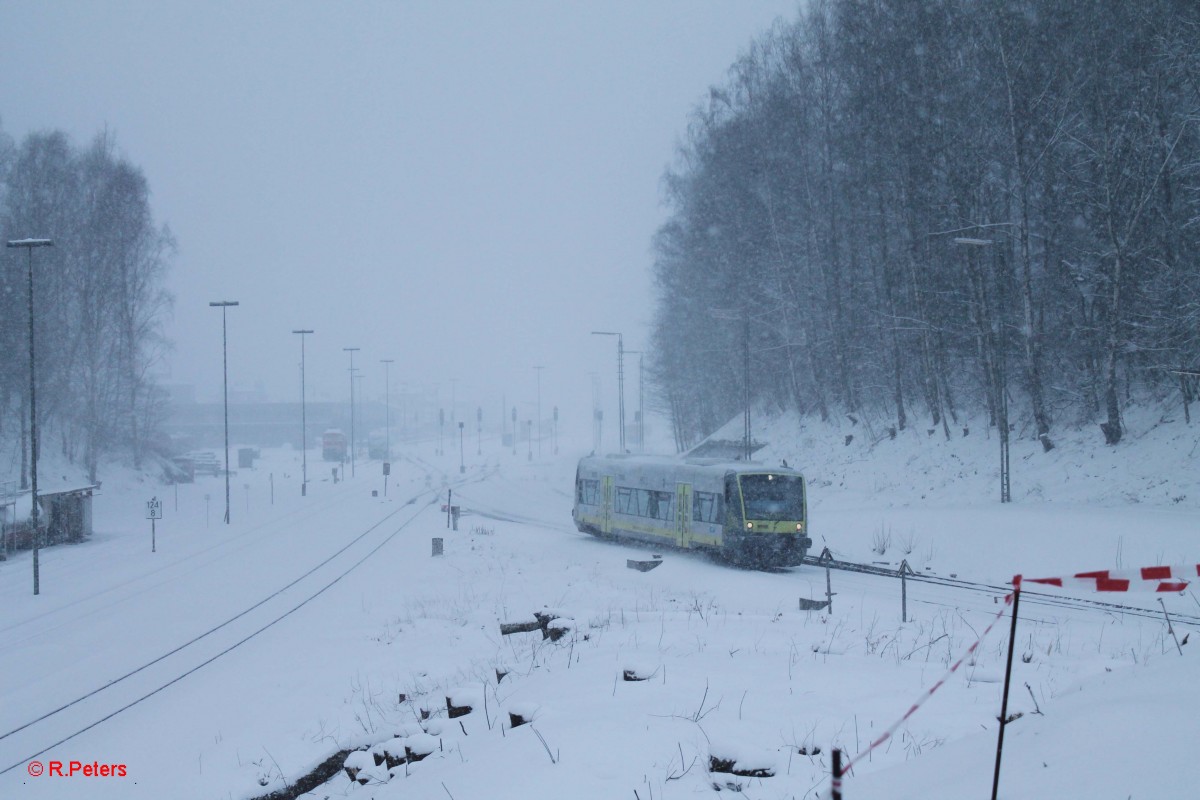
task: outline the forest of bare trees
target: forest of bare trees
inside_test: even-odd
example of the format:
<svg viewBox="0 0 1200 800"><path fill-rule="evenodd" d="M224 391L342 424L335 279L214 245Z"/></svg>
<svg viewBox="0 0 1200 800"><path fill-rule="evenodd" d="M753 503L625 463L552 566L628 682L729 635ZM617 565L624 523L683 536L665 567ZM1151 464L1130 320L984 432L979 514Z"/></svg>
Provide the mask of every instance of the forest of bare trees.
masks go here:
<svg viewBox="0 0 1200 800"><path fill-rule="evenodd" d="M814 0L796 20L779 24L752 45L694 114L677 160L665 180L671 212L655 241L657 290L653 375L661 401L673 419L678 446L687 446L739 413L744 403L744 349L748 346L753 404L827 418L835 414L885 414L898 429L917 424L949 435L965 415L994 420L1006 397L1015 431L1052 449L1055 425L1096 423L1110 445L1123 436L1122 410L1137 399L1179 389L1178 367L1200 365L1200 115L1200 7L1184 1L1058 3L1054 0Z"/></svg>
<svg viewBox="0 0 1200 800"><path fill-rule="evenodd" d="M156 224L150 209L148 184L141 170L117 154L111 135L100 134L85 148L78 150L62 132L35 133L16 144L0 130L0 239L52 238L54 246L39 248L33 255L39 452L48 453L55 449L72 462L81 464L93 482L102 457L126 457L138 466L154 444L152 437L164 406L148 374L164 348L160 323L171 302L164 288L165 271L174 246L169 230ZM5 443L0 458L17 462L2 471L19 474L23 489L28 480L29 380L27 250L6 247L0 272L0 442Z"/></svg>

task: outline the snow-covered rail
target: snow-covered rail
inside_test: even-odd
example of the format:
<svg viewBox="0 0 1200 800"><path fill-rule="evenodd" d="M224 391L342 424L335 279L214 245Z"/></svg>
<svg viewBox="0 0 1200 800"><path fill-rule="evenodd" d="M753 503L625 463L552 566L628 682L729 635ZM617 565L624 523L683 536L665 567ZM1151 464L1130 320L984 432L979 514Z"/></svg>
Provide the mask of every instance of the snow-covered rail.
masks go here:
<svg viewBox="0 0 1200 800"><path fill-rule="evenodd" d="M1159 610L1121 603L1030 590L1022 589L1022 602L1031 605L1106 613L1162 620L1162 614ZM1011 592L1011 586L997 585L932 574L909 572L906 579L914 582L946 587L958 590L1002 597ZM900 570L872 564L865 564L834 559L827 549L819 556L806 557L804 564L897 579L901 578ZM1200 625L1200 615L1172 612L1172 619L1188 624Z"/></svg>
<svg viewBox="0 0 1200 800"><path fill-rule="evenodd" d="M420 517L440 497L440 491L427 489L417 493L401 506L356 535L335 552L288 583L234 615L165 653L143 663L112 680L12 729L0 733L0 741L10 740L10 748L25 739L31 740L28 754L11 764L0 764L0 776L23 766L32 760L117 716L179 682L240 647L295 613L331 588L368 560ZM412 512L392 530L360 556L344 567L337 567L335 575L318 586L304 591L302 597L251 631L232 640L214 635L223 630L227 635L235 630L230 625L252 615L345 554L359 544L370 545L366 538L405 511ZM126 696L117 698L106 713L92 710L90 723L81 719L56 732L38 735L38 729L52 719L73 709L82 717L94 704L85 702L92 698L111 694L116 687L126 685L139 674L146 681L140 689L125 688ZM148 670L184 651L194 652L200 648L202 641L209 649L194 655L189 665L176 667L151 679ZM487 473L451 483L454 487L487 478ZM32 742L56 738L46 745ZM357 553L348 553L352 559Z"/></svg>

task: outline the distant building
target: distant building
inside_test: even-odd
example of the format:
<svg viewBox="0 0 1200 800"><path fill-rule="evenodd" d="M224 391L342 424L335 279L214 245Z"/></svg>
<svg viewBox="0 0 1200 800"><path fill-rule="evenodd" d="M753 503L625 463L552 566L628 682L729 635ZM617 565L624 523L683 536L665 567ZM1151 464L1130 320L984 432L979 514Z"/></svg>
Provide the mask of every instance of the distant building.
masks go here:
<svg viewBox="0 0 1200 800"><path fill-rule="evenodd" d="M301 402L235 402L231 392L229 408L229 433L231 446L276 447L287 445L298 448L301 444ZM209 403L172 404L162 427L180 452L223 446L225 417L223 402ZM331 428L339 428L348 434L351 429L349 404L344 402L309 402L306 406L309 448L319 447L321 431ZM358 405L354 429L361 444L367 442L367 432L384 426L387 419L383 402L364 402Z"/></svg>

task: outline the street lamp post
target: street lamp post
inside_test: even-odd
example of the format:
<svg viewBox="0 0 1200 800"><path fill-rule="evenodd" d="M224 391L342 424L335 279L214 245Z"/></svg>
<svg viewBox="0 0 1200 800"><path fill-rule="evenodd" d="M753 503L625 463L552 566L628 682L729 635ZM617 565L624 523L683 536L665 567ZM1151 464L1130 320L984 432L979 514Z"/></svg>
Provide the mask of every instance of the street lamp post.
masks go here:
<svg viewBox="0 0 1200 800"><path fill-rule="evenodd" d="M302 354L301 368L302 388L302 497L306 496L307 476L307 447L308 443L306 419L306 391L305 382L306 378L305 365L305 336L315 332L310 329L300 329L291 331L301 336Z"/></svg>
<svg viewBox="0 0 1200 800"><path fill-rule="evenodd" d="M465 474L465 462L464 439L464 422L459 420L458 425L460 436L460 474Z"/></svg>
<svg viewBox="0 0 1200 800"><path fill-rule="evenodd" d="M589 374L592 381L593 407L593 452L598 453L602 452L602 425L603 413L601 403L600 378L598 373L593 372Z"/></svg>
<svg viewBox="0 0 1200 800"><path fill-rule="evenodd" d="M626 354L636 354L639 356L638 361L638 410L637 415L639 452L644 453L644 394L643 365L644 353L641 351L625 351Z"/></svg>
<svg viewBox="0 0 1200 800"><path fill-rule="evenodd" d="M616 336L618 340L618 378L619 412L618 416L620 452L626 453L625 431L623 376L623 358L624 354L623 337L620 332L598 331L591 331L592 335Z"/></svg>
<svg viewBox="0 0 1200 800"><path fill-rule="evenodd" d="M1004 321L1002 317L996 321L993 329L995 360L993 365L995 390L995 409L1000 447L1000 483L1001 503L1011 503L1009 447L1009 428L1007 398L1007 383L1005 350ZM970 248L991 246L994 242L990 239L956 237L953 243ZM998 302L1003 300L1003 291L998 289ZM971 263L970 249L967 253L969 272Z"/></svg>
<svg viewBox="0 0 1200 800"><path fill-rule="evenodd" d="M38 440L37 425L35 375L34 298L32 255L33 248L53 246L52 239L28 239L10 240L6 243L8 248L23 248L27 249L28 281L29 360L30 424L30 442L31 518L33 530L33 592L35 596L40 594L39 557L39 541L37 483Z"/></svg>
<svg viewBox="0 0 1200 800"><path fill-rule="evenodd" d="M229 456L228 387L227 352L227 308L239 306L238 301L215 301L209 303L210 307L218 307L222 309L223 351L223 380L224 412L224 435L225 457L226 508L224 522L231 525L230 512L230 479Z"/></svg>
<svg viewBox="0 0 1200 800"><path fill-rule="evenodd" d="M385 366L385 446L386 450L385 461L391 461L390 438L390 364L394 363L394 359L382 359L381 361Z"/></svg>
<svg viewBox="0 0 1200 800"><path fill-rule="evenodd" d="M361 368L354 370L353 379L356 383L356 417L360 424L366 424L366 420L364 412L363 403L364 394L362 382L365 376L362 369Z"/></svg>
<svg viewBox="0 0 1200 800"><path fill-rule="evenodd" d="M533 366L537 374L537 428L538 454L539 460L542 456L541 446L542 438L542 419L541 396L541 371L546 367L542 366Z"/></svg>
<svg viewBox="0 0 1200 800"><path fill-rule="evenodd" d="M356 447L355 434L355 403L354 380L355 371L354 364L354 353L361 349L357 347L346 347L342 349L350 354L350 419L351 423L350 442L351 463L352 469L352 476L356 476L356 456L355 451Z"/></svg>
<svg viewBox="0 0 1200 800"><path fill-rule="evenodd" d="M645 425L644 402L644 354L639 354L639 368L638 372L639 378L639 426L638 430L639 434L639 452L644 453L644 435Z"/></svg>

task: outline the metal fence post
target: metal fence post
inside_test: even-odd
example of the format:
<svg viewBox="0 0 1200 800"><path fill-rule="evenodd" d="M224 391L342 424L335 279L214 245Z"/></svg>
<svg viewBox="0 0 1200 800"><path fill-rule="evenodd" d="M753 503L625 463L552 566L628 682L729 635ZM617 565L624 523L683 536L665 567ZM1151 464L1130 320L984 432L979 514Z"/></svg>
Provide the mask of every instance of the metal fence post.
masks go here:
<svg viewBox="0 0 1200 800"><path fill-rule="evenodd" d="M906 580L906 575L912 572L911 568L906 559L902 561L899 571L902 585L902 623L907 623L907 603Z"/></svg>
<svg viewBox="0 0 1200 800"><path fill-rule="evenodd" d="M1021 583L1021 575L1016 575L1013 580L1013 595L1012 620L1001 709L996 758L991 800L997 800L1004 732L1007 720L1007 708L1018 615L1018 606Z"/></svg>
<svg viewBox="0 0 1200 800"><path fill-rule="evenodd" d="M1165 607L1165 604L1162 598L1158 598L1163 610L1164 616L1166 620L1168 628L1168 632L1172 635L1178 651L1181 656L1183 655L1180 643L1177 635L1173 628L1170 618Z"/></svg>
<svg viewBox="0 0 1200 800"><path fill-rule="evenodd" d="M832 613L832 600L833 594L831 590L831 571L830 566L826 563L827 595L828 606L829 613Z"/></svg>

